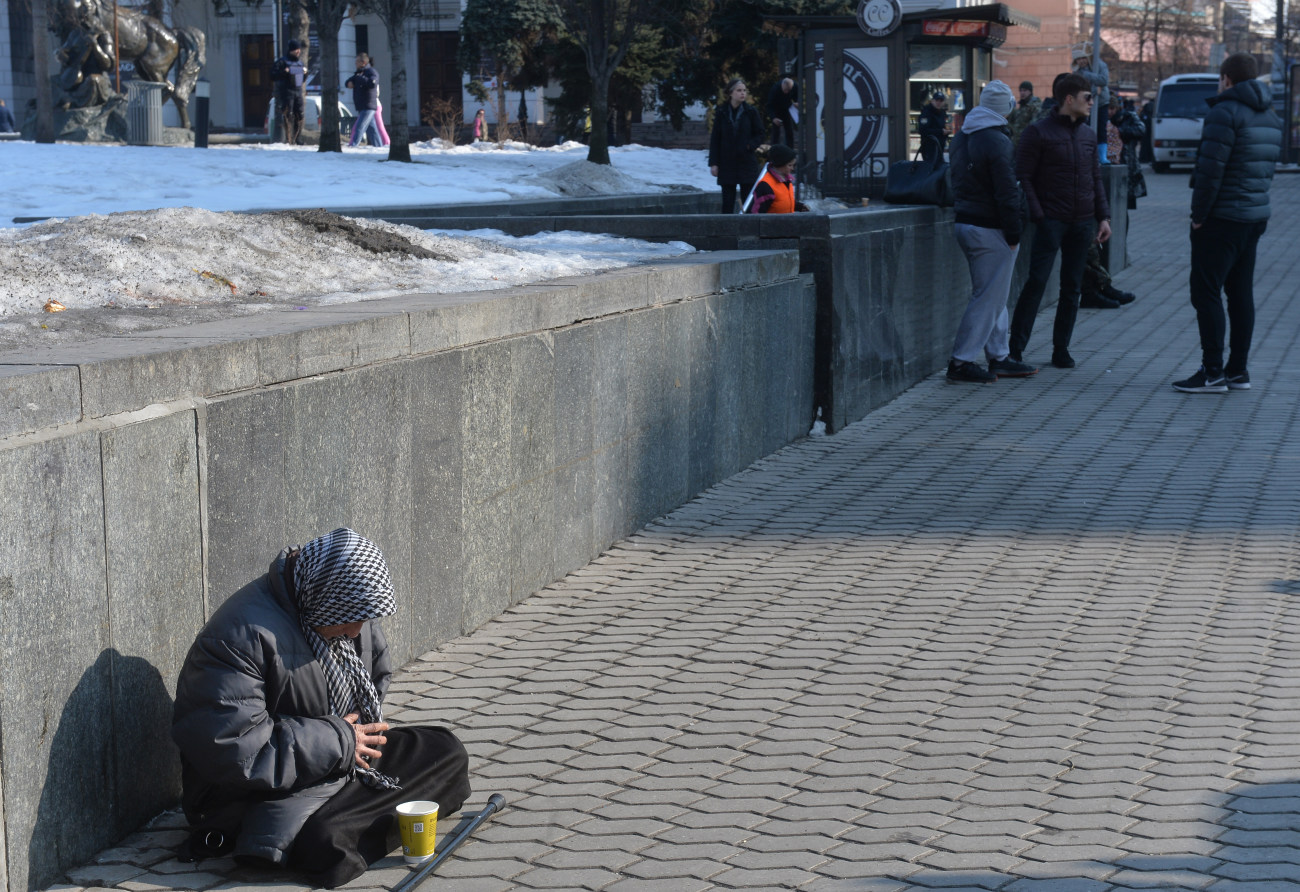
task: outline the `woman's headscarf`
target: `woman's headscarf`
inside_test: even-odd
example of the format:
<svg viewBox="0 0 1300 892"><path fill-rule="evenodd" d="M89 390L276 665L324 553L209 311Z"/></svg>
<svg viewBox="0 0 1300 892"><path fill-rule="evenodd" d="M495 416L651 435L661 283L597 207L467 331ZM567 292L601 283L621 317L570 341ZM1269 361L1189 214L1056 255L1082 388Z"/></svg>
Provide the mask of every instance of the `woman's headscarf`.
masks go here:
<svg viewBox="0 0 1300 892"><path fill-rule="evenodd" d="M341 717L356 711L360 723L382 722L382 708L379 694L359 656L355 640L341 636L327 642L315 628L370 620L395 614L396 606L391 578L381 551L374 543L344 527L302 545L294 569L295 600L303 633L324 670L332 713ZM374 769L362 769L354 763L352 772L371 787L398 789L397 779L384 776Z"/></svg>

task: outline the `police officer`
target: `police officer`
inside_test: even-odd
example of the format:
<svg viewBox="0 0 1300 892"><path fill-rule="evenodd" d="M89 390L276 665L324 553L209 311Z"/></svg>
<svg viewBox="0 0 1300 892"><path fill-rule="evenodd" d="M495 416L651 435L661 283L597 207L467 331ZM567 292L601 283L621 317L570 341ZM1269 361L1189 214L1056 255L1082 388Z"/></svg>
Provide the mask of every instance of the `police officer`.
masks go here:
<svg viewBox="0 0 1300 892"><path fill-rule="evenodd" d="M947 143L948 116L947 111L947 97L943 92L937 91L932 96L930 101L922 108L918 120L917 131L921 139L921 153L924 160L934 162L941 159Z"/></svg>

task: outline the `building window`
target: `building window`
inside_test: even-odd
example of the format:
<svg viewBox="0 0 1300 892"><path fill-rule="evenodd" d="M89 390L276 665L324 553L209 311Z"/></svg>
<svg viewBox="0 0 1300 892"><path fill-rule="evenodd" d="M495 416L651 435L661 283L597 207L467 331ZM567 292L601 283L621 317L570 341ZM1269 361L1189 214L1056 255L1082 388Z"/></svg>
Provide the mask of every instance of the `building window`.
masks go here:
<svg viewBox="0 0 1300 892"><path fill-rule="evenodd" d="M369 56L368 25L363 25L359 24L354 26L355 46L355 50L357 54L365 53Z"/></svg>

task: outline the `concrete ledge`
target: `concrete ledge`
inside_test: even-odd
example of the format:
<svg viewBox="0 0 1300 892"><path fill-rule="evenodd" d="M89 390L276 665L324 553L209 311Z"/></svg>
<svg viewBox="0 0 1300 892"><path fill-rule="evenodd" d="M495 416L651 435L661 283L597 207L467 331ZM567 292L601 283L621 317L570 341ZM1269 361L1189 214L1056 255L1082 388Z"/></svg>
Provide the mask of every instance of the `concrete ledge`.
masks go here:
<svg viewBox="0 0 1300 892"><path fill-rule="evenodd" d="M586 320L728 290L760 287L798 275L798 256L791 252L740 251L711 255L689 255L591 277L560 280L540 285L468 294L420 294L295 311L287 310L124 336L0 353L0 436L25 433L61 423L134 411L150 404L191 397L209 397L523 333L550 329Z"/></svg>

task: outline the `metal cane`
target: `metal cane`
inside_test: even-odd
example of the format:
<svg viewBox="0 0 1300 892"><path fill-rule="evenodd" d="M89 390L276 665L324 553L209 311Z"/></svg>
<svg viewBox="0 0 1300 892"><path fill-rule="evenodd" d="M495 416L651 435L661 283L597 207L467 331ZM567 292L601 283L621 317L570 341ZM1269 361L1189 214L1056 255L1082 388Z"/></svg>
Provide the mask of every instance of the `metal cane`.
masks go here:
<svg viewBox="0 0 1300 892"><path fill-rule="evenodd" d="M468 823L463 826L450 840L446 841L442 850L431 860L417 871L397 885L391 892L410 892L425 880L462 844L467 840L474 831L490 817L505 806L505 799L500 793L494 793L489 798L483 809Z"/></svg>

